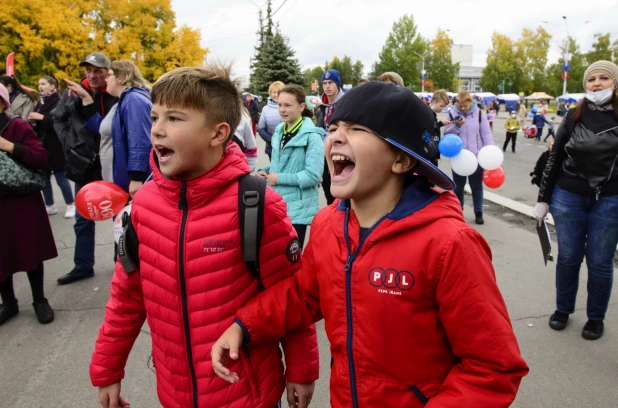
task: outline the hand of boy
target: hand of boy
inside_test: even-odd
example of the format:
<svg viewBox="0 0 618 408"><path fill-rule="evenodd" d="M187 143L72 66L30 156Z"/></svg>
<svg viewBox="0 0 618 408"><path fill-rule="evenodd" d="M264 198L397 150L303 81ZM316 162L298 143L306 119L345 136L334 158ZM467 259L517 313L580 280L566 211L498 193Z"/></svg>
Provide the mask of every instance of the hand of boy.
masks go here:
<svg viewBox="0 0 618 408"><path fill-rule="evenodd" d="M229 359L237 360L239 355L239 348L242 344L244 335L241 326L235 323L228 328L212 347L211 353L211 357L213 368L216 374L223 379L233 384L239 381L237 373L229 371L225 366Z"/></svg>
<svg viewBox="0 0 618 408"><path fill-rule="evenodd" d="M315 386L315 382L307 384L300 384L288 382L286 386L288 403L290 408L307 408L311 401Z"/></svg>
<svg viewBox="0 0 618 408"><path fill-rule="evenodd" d="M99 387L99 391L98 398L100 403L103 408L130 408L130 404L122 399L120 396L121 387L120 382L104 387Z"/></svg>

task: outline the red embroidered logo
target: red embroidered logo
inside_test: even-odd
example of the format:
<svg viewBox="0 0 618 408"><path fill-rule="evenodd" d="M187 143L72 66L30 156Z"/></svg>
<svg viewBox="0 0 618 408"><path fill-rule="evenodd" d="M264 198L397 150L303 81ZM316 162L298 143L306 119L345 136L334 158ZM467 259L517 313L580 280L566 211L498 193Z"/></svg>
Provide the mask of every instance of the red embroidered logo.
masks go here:
<svg viewBox="0 0 618 408"><path fill-rule="evenodd" d="M234 240L221 240L209 239L207 238L203 240L203 252L208 253L216 253L223 252L230 249L234 247Z"/></svg>

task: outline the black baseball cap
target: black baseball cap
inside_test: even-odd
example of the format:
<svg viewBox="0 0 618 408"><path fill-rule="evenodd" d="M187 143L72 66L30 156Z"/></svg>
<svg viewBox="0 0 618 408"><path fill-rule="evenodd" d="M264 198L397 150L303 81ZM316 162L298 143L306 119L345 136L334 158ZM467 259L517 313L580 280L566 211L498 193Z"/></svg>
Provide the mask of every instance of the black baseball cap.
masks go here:
<svg viewBox="0 0 618 408"><path fill-rule="evenodd" d="M109 68L111 62L108 57L101 53L96 52L88 55L84 61L83 61L78 65L83 66L90 65L101 68Z"/></svg>
<svg viewBox="0 0 618 408"><path fill-rule="evenodd" d="M389 83L373 81L354 88L347 92L337 103L330 123L341 121L348 122L364 126L372 130L380 137L392 145L401 149L415 158L417 163L413 170L416 174L424 176L434 185L448 191L454 190L455 185L451 178L430 162L429 158L436 154L435 146L432 146L432 135L434 128L434 117L432 112L411 90Z"/></svg>

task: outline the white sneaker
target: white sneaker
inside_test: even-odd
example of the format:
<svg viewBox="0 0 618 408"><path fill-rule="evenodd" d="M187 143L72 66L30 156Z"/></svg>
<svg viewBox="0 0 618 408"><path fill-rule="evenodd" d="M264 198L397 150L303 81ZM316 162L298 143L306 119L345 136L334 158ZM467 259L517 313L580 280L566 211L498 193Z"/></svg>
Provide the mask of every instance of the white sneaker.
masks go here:
<svg viewBox="0 0 618 408"><path fill-rule="evenodd" d="M76 209L75 205L68 205L65 213L64 218L74 218L76 213Z"/></svg>
<svg viewBox="0 0 618 408"><path fill-rule="evenodd" d="M54 215L58 213L58 211L55 205L51 205L53 206L46 206L46 210L48 215Z"/></svg>

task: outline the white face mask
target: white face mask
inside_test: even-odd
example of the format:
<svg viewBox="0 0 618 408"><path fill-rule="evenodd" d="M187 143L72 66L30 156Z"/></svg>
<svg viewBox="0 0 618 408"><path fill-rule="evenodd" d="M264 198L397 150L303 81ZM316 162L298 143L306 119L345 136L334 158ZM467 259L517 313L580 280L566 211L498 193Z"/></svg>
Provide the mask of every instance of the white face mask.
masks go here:
<svg viewBox="0 0 618 408"><path fill-rule="evenodd" d="M603 105L609 101L610 101L614 92L614 88L607 88L597 92L587 91L586 96L587 99L597 105Z"/></svg>

